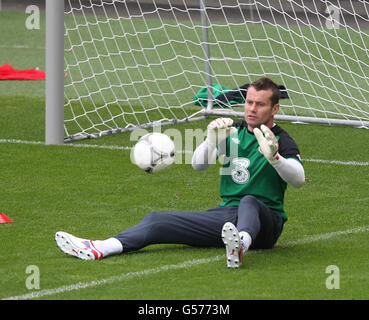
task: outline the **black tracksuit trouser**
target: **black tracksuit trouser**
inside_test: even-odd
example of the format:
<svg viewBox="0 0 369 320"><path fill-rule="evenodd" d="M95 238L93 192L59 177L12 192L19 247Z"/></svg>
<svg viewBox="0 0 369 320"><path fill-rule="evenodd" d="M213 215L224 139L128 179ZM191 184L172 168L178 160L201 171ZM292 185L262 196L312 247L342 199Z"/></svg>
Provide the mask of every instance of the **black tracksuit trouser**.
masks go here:
<svg viewBox="0 0 369 320"><path fill-rule="evenodd" d="M140 223L113 236L123 244L123 253L138 250L146 246L154 244L184 244L192 246L205 247L224 247L221 237L221 232L223 225L227 222L231 222L237 227L238 231L247 231L253 240L250 249L268 249L272 248L282 233L284 222L280 214L274 212L264 204L253 196L246 196L240 200L239 206L223 207L219 207L203 211L165 211L151 212L144 217Z"/></svg>

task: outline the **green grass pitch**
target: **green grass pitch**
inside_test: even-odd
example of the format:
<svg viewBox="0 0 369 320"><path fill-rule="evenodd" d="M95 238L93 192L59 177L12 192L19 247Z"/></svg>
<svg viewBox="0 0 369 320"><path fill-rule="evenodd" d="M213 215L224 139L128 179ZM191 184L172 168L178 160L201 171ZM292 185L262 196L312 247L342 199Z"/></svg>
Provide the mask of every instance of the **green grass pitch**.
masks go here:
<svg viewBox="0 0 369 320"><path fill-rule="evenodd" d="M11 142L10 139L25 141L44 141L44 81L26 82L0 82L0 211L13 219L14 223L0 224L0 299L138 299L178 300L197 299L231 300L322 299L365 300L369 299L368 286L369 179L368 168L369 130L319 125L301 125L279 122L299 144L308 181L301 189L287 188L285 204L289 220L279 241L273 250L251 252L246 255L244 265L238 270L227 270L223 248L195 248L179 245L160 245L150 246L136 253L111 257L101 261L83 261L64 255L54 243L54 232L61 230L86 238L103 239L137 223L150 211L174 209L181 210L199 210L217 206L220 202L218 190L219 166L214 166L203 172L195 172L189 164L176 164L169 170L156 175L148 175L131 164L129 150L103 148L107 146L129 147L133 145L128 133L114 135L95 140L82 141L77 144L101 146L97 147L50 146ZM0 49L0 61L21 68L44 67L42 31L25 31L23 14L0 12L0 19L19 21L15 37L8 33L3 34L11 44ZM331 273L327 273L328 266L336 266L339 271L339 288L327 289ZM39 288L29 288L30 266L36 266L39 271ZM183 132L187 129L196 128L206 129L207 120L173 127ZM26 38L35 44L28 49L14 48Z"/></svg>

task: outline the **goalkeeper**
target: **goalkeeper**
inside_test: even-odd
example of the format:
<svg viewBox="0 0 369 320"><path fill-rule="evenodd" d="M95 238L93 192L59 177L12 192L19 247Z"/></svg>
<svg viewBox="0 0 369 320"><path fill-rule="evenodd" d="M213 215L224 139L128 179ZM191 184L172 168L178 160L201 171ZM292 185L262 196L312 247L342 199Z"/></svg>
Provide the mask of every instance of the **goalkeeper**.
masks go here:
<svg viewBox="0 0 369 320"><path fill-rule="evenodd" d="M268 78L262 78L249 85L244 110L245 117L244 121L234 124L232 119L220 118L213 120L208 126L206 140L196 148L192 160L192 165L195 170L204 170L214 163L220 156L224 157L220 185L220 193L222 201L219 207L203 211L169 211L151 212L138 224L106 240L85 240L61 231L56 233L55 240L62 251L82 259L98 260L110 255L131 252L152 244L171 243L197 246L226 247L227 267L236 269L242 264L243 256L249 249L269 249L273 247L280 236L287 218L284 208L284 194L288 184L296 188L301 187L306 180L297 145L285 130L274 123L274 116L278 113L280 93L277 85Z"/></svg>

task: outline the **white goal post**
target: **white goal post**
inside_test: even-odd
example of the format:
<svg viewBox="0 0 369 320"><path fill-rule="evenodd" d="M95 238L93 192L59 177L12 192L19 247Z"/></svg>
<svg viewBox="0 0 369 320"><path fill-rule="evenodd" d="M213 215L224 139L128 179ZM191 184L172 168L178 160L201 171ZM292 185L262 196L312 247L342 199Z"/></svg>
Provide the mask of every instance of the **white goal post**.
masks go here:
<svg viewBox="0 0 369 320"><path fill-rule="evenodd" d="M243 103L247 85L261 77L269 77L281 86L283 94L280 111L276 119L296 122L344 125L369 128L369 3L362 0L70 0L61 1L46 0L46 144L56 144L160 125L194 121L211 116L243 116Z"/></svg>

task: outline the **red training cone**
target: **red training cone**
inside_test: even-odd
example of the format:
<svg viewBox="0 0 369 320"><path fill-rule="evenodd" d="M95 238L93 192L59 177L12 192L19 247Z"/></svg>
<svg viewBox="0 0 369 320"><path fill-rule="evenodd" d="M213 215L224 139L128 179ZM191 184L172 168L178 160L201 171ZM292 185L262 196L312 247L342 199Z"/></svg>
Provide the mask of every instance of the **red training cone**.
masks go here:
<svg viewBox="0 0 369 320"><path fill-rule="evenodd" d="M3 223L9 223L14 222L14 221L5 215L6 214L0 213L0 224Z"/></svg>

